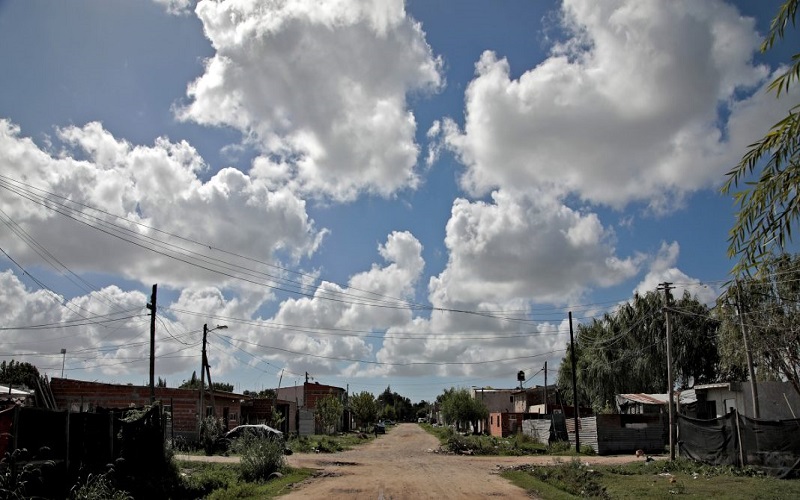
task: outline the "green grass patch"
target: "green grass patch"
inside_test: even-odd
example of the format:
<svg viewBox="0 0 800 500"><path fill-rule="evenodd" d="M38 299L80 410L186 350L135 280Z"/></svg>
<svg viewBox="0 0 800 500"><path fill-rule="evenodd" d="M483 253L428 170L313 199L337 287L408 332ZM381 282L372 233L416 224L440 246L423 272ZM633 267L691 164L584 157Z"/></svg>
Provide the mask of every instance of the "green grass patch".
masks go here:
<svg viewBox="0 0 800 500"><path fill-rule="evenodd" d="M516 456L542 454L546 453L547 447L535 441L525 434L517 434L505 438L483 435L464 435L455 431L449 427L435 427L428 424L419 424L428 432L437 437L444 448L453 453L464 454L464 453L487 456Z"/></svg>
<svg viewBox="0 0 800 500"><path fill-rule="evenodd" d="M332 436L324 435L302 436L290 439L286 444L289 449L297 453L311 453L315 452L324 453L333 453L348 450L356 446L369 442L374 438L371 434L361 433L346 433Z"/></svg>
<svg viewBox="0 0 800 500"><path fill-rule="evenodd" d="M741 469L707 466L687 460L640 462L619 466L590 466L581 463L579 459L574 459L569 462L557 462L552 465L532 466L505 471L502 475L517 485L543 498L593 498L638 499L644 498L667 499L680 494L680 498L693 499L719 498L732 499L800 498L800 480L782 480L764 476L754 469L748 468Z"/></svg>
<svg viewBox="0 0 800 500"><path fill-rule="evenodd" d="M216 499L239 498L271 498L287 493L293 484L299 483L313 475L314 471L310 469L301 469L285 468L281 470L282 477L264 481L243 481L241 467L237 464L228 464L187 461L177 461L183 480L182 491L175 494L174 498L201 498Z"/></svg>

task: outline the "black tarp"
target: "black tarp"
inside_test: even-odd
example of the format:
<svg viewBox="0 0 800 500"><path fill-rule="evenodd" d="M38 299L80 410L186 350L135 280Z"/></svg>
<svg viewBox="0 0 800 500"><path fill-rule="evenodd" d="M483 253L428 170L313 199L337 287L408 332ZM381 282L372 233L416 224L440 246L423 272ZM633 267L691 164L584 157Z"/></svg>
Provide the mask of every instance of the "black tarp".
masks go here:
<svg viewBox="0 0 800 500"><path fill-rule="evenodd" d="M678 414L678 442L680 456L711 465L753 466L770 475L783 478L797 476L800 471L800 419L775 421L759 420L742 416L733 411L725 416L709 420L695 419Z"/></svg>

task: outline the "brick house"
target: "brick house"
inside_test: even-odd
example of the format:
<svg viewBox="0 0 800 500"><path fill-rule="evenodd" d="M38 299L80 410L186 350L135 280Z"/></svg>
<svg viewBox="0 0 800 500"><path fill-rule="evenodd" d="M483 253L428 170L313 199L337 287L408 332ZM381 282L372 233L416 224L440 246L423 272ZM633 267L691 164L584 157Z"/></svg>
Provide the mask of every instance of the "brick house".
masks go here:
<svg viewBox="0 0 800 500"><path fill-rule="evenodd" d="M509 412L494 412L489 414L489 432L491 436L500 437L505 437L522 431L522 422L525 415L524 413Z"/></svg>
<svg viewBox="0 0 800 500"><path fill-rule="evenodd" d="M315 421L314 414L318 401L327 396L333 396L337 398L347 407L347 394L345 389L338 387L321 384L317 382L313 383L306 382L302 385L280 388L276 390L276 395L279 400L294 402L297 413L296 421L298 425L296 429L299 435L309 435L321 432ZM349 431L350 416L346 410L342 420L337 426L337 431Z"/></svg>
<svg viewBox="0 0 800 500"><path fill-rule="evenodd" d="M272 425L273 419L273 408L282 418L282 422L277 426L273 426L286 434L297 433L297 406L295 402L278 399L266 398L253 398L244 400L241 405L241 424L263 424Z"/></svg>
<svg viewBox="0 0 800 500"><path fill-rule="evenodd" d="M141 407L150 404L150 386L140 386L102 383L59 378L51 378L50 384L57 408L78 412L90 412L99 407L112 408ZM175 438L180 437L190 440L198 440L198 417L200 413L200 391L196 389L187 389L155 387L155 397L171 414L171 422L167 429L168 436ZM232 428L239 425L243 395L220 391L213 391L214 406L213 413L222 418L226 428ZM211 414L212 391L206 391L205 400L207 414Z"/></svg>

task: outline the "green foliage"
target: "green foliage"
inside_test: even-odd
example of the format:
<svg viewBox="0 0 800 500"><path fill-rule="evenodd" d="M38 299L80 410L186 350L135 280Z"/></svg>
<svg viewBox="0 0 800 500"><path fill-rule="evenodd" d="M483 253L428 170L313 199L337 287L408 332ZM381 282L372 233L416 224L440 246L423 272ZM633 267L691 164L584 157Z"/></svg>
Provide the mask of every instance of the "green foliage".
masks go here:
<svg viewBox="0 0 800 500"><path fill-rule="evenodd" d="M445 422L456 424L457 429L467 429L471 423L473 428L477 428L477 422L488 417L488 410L485 404L478 399L472 398L469 391L464 388L457 389L452 387L439 396L440 400L441 410Z"/></svg>
<svg viewBox="0 0 800 500"><path fill-rule="evenodd" d="M322 427L324 432L328 434L335 432L337 423L339 422L343 414L344 406L340 400L335 395L328 395L317 401L315 412L316 418Z"/></svg>
<svg viewBox="0 0 800 500"><path fill-rule="evenodd" d="M320 435L308 436L302 436L288 441L287 446L292 452L301 453L312 453L316 452L329 453L344 451L367 441L370 438L365 434L357 434L351 433L335 436L324 436Z"/></svg>
<svg viewBox="0 0 800 500"><path fill-rule="evenodd" d="M133 498L128 492L116 488L113 484L111 476L114 472L110 471L102 474L89 474L85 481L74 486L70 493L69 500L128 500Z"/></svg>
<svg viewBox="0 0 800 500"><path fill-rule="evenodd" d="M0 364L0 382L13 386L24 386L30 388L36 387L36 382L40 377L38 370L35 366L27 362L18 362L12 359L8 362L4 361Z"/></svg>
<svg viewBox="0 0 800 500"><path fill-rule="evenodd" d="M296 484L312 476L315 471L308 469L291 469L287 468L282 471L283 477L274 479L267 482L246 482L242 480L238 465L214 463L180 461L178 464L184 479L180 488L171 493L166 491L153 498L163 498L190 499L201 498L210 500L215 499L249 498L254 499L273 498L286 493L292 484Z"/></svg>
<svg viewBox="0 0 800 500"><path fill-rule="evenodd" d="M375 422L378 414L376 401L373 395L365 390L352 396L349 401L350 408L358 426L361 430L365 430L367 426Z"/></svg>
<svg viewBox="0 0 800 500"><path fill-rule="evenodd" d="M283 439L270 438L266 439L246 434L234 442L234 452L240 455L240 471L242 478L246 481L266 481L273 473L281 471L286 465L284 454L284 443Z"/></svg>
<svg viewBox="0 0 800 500"><path fill-rule="evenodd" d="M201 386L201 380L197 377L196 372L193 372L191 377L188 381L184 380L179 387L182 389L195 389L199 390ZM234 388L233 384L222 382L215 382L210 385L206 384L205 387L208 390L214 390L224 392L233 392Z"/></svg>
<svg viewBox="0 0 800 500"><path fill-rule="evenodd" d="M667 460L657 460L653 462L636 462L622 465L608 466L608 471L614 474L623 475L652 474L684 474L706 478L711 478L727 476L732 477L765 477L765 472L753 467L720 466L708 465L685 458L679 457L673 461Z"/></svg>
<svg viewBox="0 0 800 500"><path fill-rule="evenodd" d="M229 485L237 483L240 478L238 467L228 464L222 464L199 462L181 462L181 470L183 478L183 488L185 498L207 498L209 494L216 490L225 490Z"/></svg>
<svg viewBox="0 0 800 500"><path fill-rule="evenodd" d="M800 498L800 482L766 477L751 468L718 467L708 466L685 459L679 459L674 461L658 460L651 462L640 461L628 464L611 466L556 463L556 469L573 468L578 471L566 471L577 480L564 481L563 472L549 473L546 466L523 466L502 472L502 476L531 492L540 498L563 499L584 496L589 497L591 492L597 492L596 486L591 486L581 493L576 494L574 486L584 484L583 480L597 483L607 496L623 499L666 498L678 495L682 498L703 500L709 498ZM569 483L574 484L567 493ZM532 471L541 468L545 471Z"/></svg>
<svg viewBox="0 0 800 500"><path fill-rule="evenodd" d="M620 306L617 310L587 324L578 324L576 341L577 373L579 404L591 406L599 412L620 393L664 393L667 387L666 342L666 324L663 312L665 304L663 294L653 291L643 295L635 294L633 300ZM671 314L673 354L673 371L677 385L684 387L694 384L709 383L718 380L717 322L711 319L709 308L686 293L671 304ZM571 353L569 349L559 368L557 383L561 394L568 401L572 401L572 382Z"/></svg>
<svg viewBox="0 0 800 500"><path fill-rule="evenodd" d="M567 441L553 441L548 445L547 450L547 454L552 455L559 455L568 454L572 452L573 448L571 444Z"/></svg>
<svg viewBox="0 0 800 500"><path fill-rule="evenodd" d="M396 392L392 392L390 386L386 386L388 387L376 398L376 402L379 409L379 417L399 421L407 421L412 419L414 415L414 409L409 399L400 395Z"/></svg>
<svg viewBox="0 0 800 500"><path fill-rule="evenodd" d="M200 420L200 439L203 450L208 456L213 455L217 441L225 434L225 428L221 420L214 416L207 416Z"/></svg>
<svg viewBox="0 0 800 500"><path fill-rule="evenodd" d="M467 454L493 456L516 456L542 454L545 450L544 445L537 443L530 437L521 433L505 438L481 435L463 435L448 427L439 429L425 424L424 428L438 437L447 451L458 454Z"/></svg>
<svg viewBox="0 0 800 500"><path fill-rule="evenodd" d="M558 462L554 465L544 466L528 466L524 468L525 472L536 478L570 494L584 498L598 498L605 499L610 498L605 488L599 480L599 473L583 464L578 459L574 459L569 462Z"/></svg>
<svg viewBox="0 0 800 500"><path fill-rule="evenodd" d="M716 310L720 323L720 345L721 367L734 380L748 379L742 333L742 322L748 333L748 342L761 380L787 380L792 383L796 391L800 392L800 255L784 255L766 258L757 273L740 281L738 287L734 284L720 297ZM737 314L737 303L742 312L743 322Z"/></svg>
<svg viewBox="0 0 800 500"><path fill-rule="evenodd" d="M11 452L6 452L4 457L0 463L0 498L7 499L26 499L35 496L35 492L42 489L44 485L45 468L53 469L55 463L49 460L36 463L32 461L34 459L26 448L19 448Z"/></svg>
<svg viewBox="0 0 800 500"><path fill-rule="evenodd" d="M734 199L739 208L734 225L730 232L728 252L730 257L739 256L740 260L734 270L735 275L742 271L748 273L755 268L776 249L782 250L791 239L792 228L800 217L800 199L797 195L797 189L800 184L800 105L792 105L785 117L771 127L764 137L753 143L737 165L727 173L727 180L720 191L727 195L744 183L747 187L734 193ZM788 23L794 24L799 0L786 0L781 6L762 45L762 51L767 51L773 47L777 39L783 39ZM794 54L788 69L776 78L769 87L778 97L787 92L800 75L800 54ZM757 182L748 182L746 178L761 168Z"/></svg>

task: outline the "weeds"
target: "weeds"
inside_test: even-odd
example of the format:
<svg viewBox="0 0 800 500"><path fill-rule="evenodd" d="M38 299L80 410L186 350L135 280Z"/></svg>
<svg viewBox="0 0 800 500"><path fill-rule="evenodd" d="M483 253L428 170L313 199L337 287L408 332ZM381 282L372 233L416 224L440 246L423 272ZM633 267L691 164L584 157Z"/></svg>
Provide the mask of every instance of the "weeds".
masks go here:
<svg viewBox="0 0 800 500"><path fill-rule="evenodd" d="M89 474L84 482L76 485L72 488L69 496L70 500L130 500L134 498L126 491L118 489L113 485L113 469L103 474Z"/></svg>
<svg viewBox="0 0 800 500"><path fill-rule="evenodd" d="M10 453L6 452L4 457L0 463L0 498L7 499L23 499L35 496L35 492L42 489L45 485L44 476L47 470L54 468L54 462L49 460L37 464L31 463L33 459L27 449L19 448Z"/></svg>
<svg viewBox="0 0 800 500"><path fill-rule="evenodd" d="M282 439L266 439L246 434L234 441L234 451L240 455L240 471L242 478L246 481L266 481L273 473L278 472L284 468L286 464L284 453L284 443Z"/></svg>
<svg viewBox="0 0 800 500"><path fill-rule="evenodd" d="M583 464L576 458L568 462L558 462L552 466L528 466L524 470L533 477L550 485L568 493L585 498L597 498L606 499L610 498L605 487L599 482L600 473Z"/></svg>

